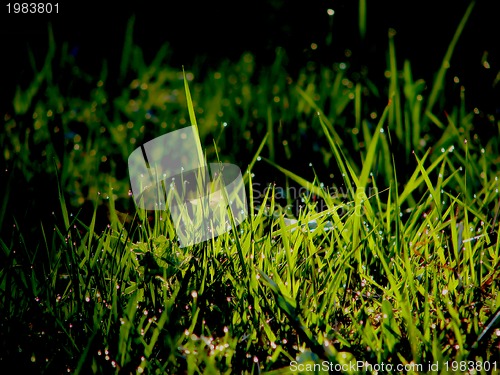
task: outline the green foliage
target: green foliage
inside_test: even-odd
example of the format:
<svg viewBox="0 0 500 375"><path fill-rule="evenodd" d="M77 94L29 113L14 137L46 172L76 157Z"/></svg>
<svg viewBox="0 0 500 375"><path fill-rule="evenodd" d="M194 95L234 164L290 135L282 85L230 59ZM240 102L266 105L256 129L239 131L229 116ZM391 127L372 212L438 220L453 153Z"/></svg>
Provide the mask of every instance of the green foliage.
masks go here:
<svg viewBox="0 0 500 375"><path fill-rule="evenodd" d="M285 53L278 49L275 64L257 69L252 54L246 54L235 64L226 63L202 76L196 68L183 72L168 66L166 46L148 66L132 37L133 19L129 26L119 72L121 88L113 93L106 63L99 78L86 76L62 47L59 66L55 61L56 47L53 41L43 67L27 90L18 89L1 138L4 160L27 182L40 175L52 177L59 205L54 211L57 223L39 222L35 247L31 247L30 230L6 209L13 179L5 181L0 224L14 217L15 229L0 241L1 361L14 360L19 368L43 372L108 373L288 373L291 360L301 364L355 362L403 364L471 360L494 360L498 354L500 317L498 217L500 202L497 162L499 157L498 137L486 139L474 135L475 115L463 105L443 117L437 97L449 79L441 67L428 94L423 81L413 79L410 62L398 65L393 42L394 34L389 34L388 88L378 88L366 77L354 83L349 68L342 64L299 72L298 77L289 77L284 69ZM241 164L249 197L249 217L243 224L210 241L182 249L177 245L174 226L167 212L146 213L129 204L128 215L119 212L118 202L130 200L125 160L133 149L153 137L189 124L196 125L208 160L221 159ZM254 173L266 163L288 183L305 188L304 202L298 212L284 214L275 185L258 192ZM283 163L293 160L299 150L309 147L302 134L306 131L314 135L318 147L312 151L324 170L332 170L344 190L325 185L323 175L310 180ZM446 54L442 67L447 64L470 11L469 7ZM55 83L54 74L73 73L74 79L65 88ZM97 229L103 205L109 210L108 227ZM72 214L86 202L92 203L90 214ZM361 34L366 30L365 9L358 20ZM382 95L387 95L387 106L374 108ZM491 126L498 130L500 123L491 116ZM71 86L79 83L86 91Z"/></svg>

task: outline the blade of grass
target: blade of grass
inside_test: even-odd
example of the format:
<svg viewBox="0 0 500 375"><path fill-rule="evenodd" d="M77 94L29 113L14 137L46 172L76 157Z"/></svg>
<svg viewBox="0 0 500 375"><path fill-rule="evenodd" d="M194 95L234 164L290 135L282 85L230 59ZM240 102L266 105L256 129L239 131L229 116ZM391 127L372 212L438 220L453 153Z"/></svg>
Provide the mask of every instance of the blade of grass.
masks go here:
<svg viewBox="0 0 500 375"><path fill-rule="evenodd" d="M432 113L433 108L437 101L438 97L440 93L444 87L444 83L445 75L447 71L450 66L450 61L457 43L463 31L468 20L475 5L475 1L472 1L467 8L466 11L461 20L447 49L439 70L433 83L433 86L425 109L425 113Z"/></svg>

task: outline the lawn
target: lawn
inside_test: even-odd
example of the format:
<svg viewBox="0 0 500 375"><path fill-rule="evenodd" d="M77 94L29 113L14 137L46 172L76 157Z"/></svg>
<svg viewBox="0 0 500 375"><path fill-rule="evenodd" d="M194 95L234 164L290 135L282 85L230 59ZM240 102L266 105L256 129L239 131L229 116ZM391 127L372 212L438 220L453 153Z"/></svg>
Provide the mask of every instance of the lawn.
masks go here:
<svg viewBox="0 0 500 375"><path fill-rule="evenodd" d="M394 31L389 31L385 84L374 83L366 72L355 71L347 59L328 66L310 64L292 75L286 70L287 52L277 48L274 64L261 66L251 53L209 68L197 65L183 69L169 64L169 48L163 45L153 60L147 62L139 45L134 44L132 20L125 34L121 63L118 67L103 62L100 75L89 74L77 62L66 44L57 45L49 28L49 48L44 60L33 59L33 79L29 85L18 88L3 119L0 185L0 364L33 373L283 374L288 373L377 373L500 373L500 275L499 210L500 119L469 105L465 89L447 71L474 4L466 9L450 44L442 46L442 65L429 83L413 75L411 61L398 61ZM145 211L135 206L126 162L133 150L151 139L194 124L206 161L232 163L240 167L246 191L249 218L222 235L188 247L179 246L175 224L168 211Z"/></svg>

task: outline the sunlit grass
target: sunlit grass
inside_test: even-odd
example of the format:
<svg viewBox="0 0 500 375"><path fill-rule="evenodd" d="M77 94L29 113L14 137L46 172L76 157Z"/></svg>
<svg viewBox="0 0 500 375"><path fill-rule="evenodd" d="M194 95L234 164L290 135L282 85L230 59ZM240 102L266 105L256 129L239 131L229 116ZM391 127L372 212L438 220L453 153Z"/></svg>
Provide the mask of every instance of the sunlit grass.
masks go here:
<svg viewBox="0 0 500 375"><path fill-rule="evenodd" d="M499 244L498 139L474 136L475 114L463 105L444 115L436 98L450 79L442 67L428 91L423 81L413 78L410 62L398 62L391 33L389 39L387 87L375 87L367 76L355 81L347 63L300 72L297 77L290 77L283 66L284 52L279 50L273 66L256 68L252 54L245 54L237 64L226 63L199 78L196 66L185 72L167 66L165 47L149 65L143 60L140 48L132 42L132 21L127 33L120 71L119 92L110 93L109 71L105 64L100 77L88 77L53 41L43 67L30 87L18 90L1 136L5 163L27 183L42 174L58 196L58 207L52 207L54 222L20 220L21 215L7 210L13 180L2 181L3 202L0 208L0 224L14 222L0 241L0 287L2 343L1 361L15 361L17 367L34 371L84 373L288 373L291 361L308 364L353 362L419 364L441 362L440 372L445 372L444 361L496 360L500 343ZM250 216L243 224L209 241L184 248L179 247L168 212L145 212L133 206L126 166L129 153L148 139L191 124L196 125L207 160L231 161L241 166L247 190ZM52 76L70 71L85 90L61 86ZM448 62L469 13L469 8L445 56L443 66ZM293 166L304 160L312 165L307 171ZM292 196L290 187L301 187L302 196ZM360 15L360 32L365 33L365 15ZM493 118L490 125L498 131L500 123ZM79 210L90 201L91 212Z"/></svg>

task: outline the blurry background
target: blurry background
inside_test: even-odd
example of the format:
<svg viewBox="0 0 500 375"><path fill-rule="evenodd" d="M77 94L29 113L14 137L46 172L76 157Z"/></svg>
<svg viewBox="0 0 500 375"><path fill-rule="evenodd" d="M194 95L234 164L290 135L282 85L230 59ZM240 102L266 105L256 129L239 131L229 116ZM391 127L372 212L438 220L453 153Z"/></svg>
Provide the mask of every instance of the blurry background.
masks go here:
<svg viewBox="0 0 500 375"><path fill-rule="evenodd" d="M32 78L28 47L40 65L47 48L47 24L51 21L57 42L68 41L79 66L84 67L91 74L99 74L103 58L108 60L111 68L119 66L126 27L130 17L135 16L134 40L143 50L146 61L150 61L164 43L171 45L171 62L173 66L190 66L196 59L211 67L226 58L238 59L244 51L251 51L260 63L271 63L274 59L276 46L285 47L288 57L288 67L291 73L311 61L327 64L344 60L346 50L350 51L351 63L369 67L372 81L383 80L388 28L397 30L396 50L400 63L405 57L411 60L415 77L429 80L437 69L456 28L469 2L465 0L423 1L411 3L389 0L366 0L367 27L364 41L360 36L358 25L359 1L351 0L288 1L280 0L258 1L243 3L225 0L221 1L165 1L160 5L156 2L137 2L114 6L104 2L60 2L60 12L51 16L16 14L7 14L6 5L2 6L0 24L1 67L11 73L2 75L2 99L12 98L15 83L29 83ZM491 99L491 83L499 69L499 28L492 1L478 1L455 52L451 69L488 113L486 106L493 106L499 101ZM485 70L481 63L485 52L492 68Z"/></svg>
<svg viewBox="0 0 500 375"><path fill-rule="evenodd" d="M350 89L335 97L331 88L332 76L323 76L320 67L336 70L345 61L347 83L363 80L381 94L363 97L363 111L379 111L387 102L388 30L394 30L398 70L402 70L405 58L410 61L414 80L423 79L426 83L423 93L427 95L454 33L470 2L466 0L422 1L406 7L397 1L353 0L324 0L309 2L276 0L239 3L225 1L166 1L162 4L148 2L115 6L102 2L59 2L59 15L7 14L5 3L0 13L0 47L1 55L0 118L5 160L0 157L0 181L13 181L18 185L13 189L21 198L40 194L49 214L57 205L57 194L52 191L55 204L46 199L47 194L38 188L57 178L48 170L55 167L52 158L55 153L63 165L60 180L75 206L80 207L86 197L95 197L98 184L94 178L112 175L124 196L129 189L126 160L135 145L172 129L185 124L181 67L194 72L189 79L193 94L199 98L198 110L206 110L199 118L203 145L210 147L223 121L233 121L218 144L227 158L245 168L265 134L268 117L265 111L273 105L276 138L268 144L276 144L276 152L269 150L269 158L308 179L314 178L310 166L313 161L318 176L340 175L329 162L331 156L324 148L324 137L318 137L318 125L299 115L298 104L291 99L292 110L273 102L276 87L284 91L306 66L307 73L318 81L319 97L332 99L318 102L327 115L349 95ZM477 112L474 131L487 140L498 134L495 124L486 116L500 114L500 69L499 26L491 1L478 1L454 51L441 105L435 114L442 119L460 103L461 87L466 87L465 103L468 111ZM133 43L148 66L163 45L168 44L168 79L145 90L138 88L141 77L137 70L129 69L126 77L120 73L128 24L133 26ZM16 86L25 94L44 65L49 45L49 23L53 31L56 51L50 65L54 82L41 86L31 104L22 96L17 97L17 107L29 106L13 121ZM219 69L236 78L246 68L256 91L249 103L236 103L243 90L243 83L236 83L239 93L229 86L217 85L207 72ZM335 124L342 138L353 141L354 149L345 148L355 159L363 145L351 131L354 119L351 107ZM261 162L255 171L262 186L270 182L281 183L274 167ZM393 151L405 171L409 160L409 150L402 147ZM221 101L214 93L223 87L227 87L224 116L216 114ZM91 156L80 152L88 138L97 141L91 146L99 152ZM366 4L366 27L363 37L360 28L360 11ZM272 66L279 59L278 70L271 69L260 75L259 68ZM44 116L58 106L62 109L54 116ZM424 139L432 132L433 128L423 128ZM276 58L280 46L287 57ZM92 102L102 103L95 113ZM11 194L8 208L16 205ZM25 208L25 217L31 215L31 208ZM43 131L30 133L38 125ZM34 112L39 112L42 119L37 121ZM303 79L299 86L303 88L307 85ZM417 147L431 147L424 142Z"/></svg>

